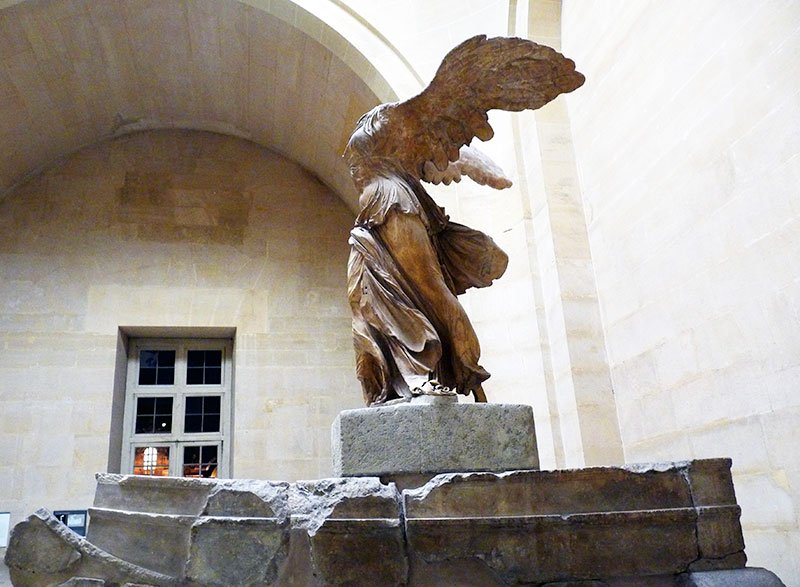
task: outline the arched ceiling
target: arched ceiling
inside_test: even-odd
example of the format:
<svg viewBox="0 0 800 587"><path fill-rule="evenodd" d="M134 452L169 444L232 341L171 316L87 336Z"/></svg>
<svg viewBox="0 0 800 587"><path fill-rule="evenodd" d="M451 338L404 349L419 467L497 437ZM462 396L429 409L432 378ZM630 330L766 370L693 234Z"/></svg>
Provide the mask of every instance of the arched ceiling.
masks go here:
<svg viewBox="0 0 800 587"><path fill-rule="evenodd" d="M355 209L356 196L340 153L358 116L379 102L395 97L393 91L365 57L336 31L289 0L265 2L230 0L128 0L122 1L34 0L12 3L0 2L0 46L0 198L33 173L81 147L110 137L141 129L172 127L212 130L249 139L286 155L316 174Z"/></svg>

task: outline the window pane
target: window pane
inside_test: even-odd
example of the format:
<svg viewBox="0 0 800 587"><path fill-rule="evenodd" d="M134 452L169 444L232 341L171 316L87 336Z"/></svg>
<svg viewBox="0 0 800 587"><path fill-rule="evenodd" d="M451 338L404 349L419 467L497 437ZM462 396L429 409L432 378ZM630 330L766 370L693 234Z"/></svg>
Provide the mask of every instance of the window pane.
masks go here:
<svg viewBox="0 0 800 587"><path fill-rule="evenodd" d="M145 433L154 433L154 425L153 416L149 415L144 416L136 416L135 431L136 434Z"/></svg>
<svg viewBox="0 0 800 587"><path fill-rule="evenodd" d="M187 354L187 384L194 385L220 385L222 378L222 350L190 350Z"/></svg>
<svg viewBox="0 0 800 587"><path fill-rule="evenodd" d="M189 446L184 448L184 464L200 464L200 446Z"/></svg>
<svg viewBox="0 0 800 587"><path fill-rule="evenodd" d="M187 361L188 367L203 367L205 360L205 355L204 351L190 350L187 353Z"/></svg>
<svg viewBox="0 0 800 587"><path fill-rule="evenodd" d="M176 352L173 350L141 350L139 357L139 385L172 385L174 382L174 369Z"/></svg>
<svg viewBox="0 0 800 587"><path fill-rule="evenodd" d="M167 476L169 472L169 447L135 447L133 474L138 475L163 476Z"/></svg>
<svg viewBox="0 0 800 587"><path fill-rule="evenodd" d="M139 375L139 385L156 385L156 376L157 370L154 368L140 368Z"/></svg>
<svg viewBox="0 0 800 587"><path fill-rule="evenodd" d="M202 414L203 410L203 396L190 396L186 398L186 414Z"/></svg>
<svg viewBox="0 0 800 587"><path fill-rule="evenodd" d="M220 419L219 415L206 415L203 419L203 432L219 432L220 428Z"/></svg>
<svg viewBox="0 0 800 587"><path fill-rule="evenodd" d="M216 432L220 432L220 414L221 396L188 396L186 400L184 427L185 433Z"/></svg>
<svg viewBox="0 0 800 587"><path fill-rule="evenodd" d="M215 445L208 445L199 447L184 447L184 453L183 476L190 477L217 477L218 457L218 447Z"/></svg>
<svg viewBox="0 0 800 587"><path fill-rule="evenodd" d="M171 433L173 397L137 397L135 424L135 434Z"/></svg>
<svg viewBox="0 0 800 587"><path fill-rule="evenodd" d="M187 370L187 384L194 385L203 384L203 377L204 371L202 367L197 368L189 367Z"/></svg>
<svg viewBox="0 0 800 587"><path fill-rule="evenodd" d="M172 385L174 382L174 367L170 367L166 368L159 368L157 372L157 385Z"/></svg>
<svg viewBox="0 0 800 587"><path fill-rule="evenodd" d="M155 399L155 409L154 413L161 415L171 415L173 408L173 397L159 397Z"/></svg>
<svg viewBox="0 0 800 587"><path fill-rule="evenodd" d="M172 350L166 350L162 351L158 351L158 357L159 367L174 367L176 355L176 351Z"/></svg>
<svg viewBox="0 0 800 587"><path fill-rule="evenodd" d="M204 414L220 414L221 398L220 396L205 396L203 399Z"/></svg>
<svg viewBox="0 0 800 587"><path fill-rule="evenodd" d="M155 398L151 397L141 397L137 399L137 415L143 415L147 414L151 415L155 413Z"/></svg>
<svg viewBox="0 0 800 587"><path fill-rule="evenodd" d="M203 419L202 415L189 415L187 414L185 418L184 429L185 433L198 433L203 431L202 422L203 424Z"/></svg>
<svg viewBox="0 0 800 587"><path fill-rule="evenodd" d="M158 364L158 351L140 351L140 367L147 368L156 368Z"/></svg>
<svg viewBox="0 0 800 587"><path fill-rule="evenodd" d="M164 416L158 415L154 417L154 433L171 433L172 415Z"/></svg>
<svg viewBox="0 0 800 587"><path fill-rule="evenodd" d="M206 367L205 372L205 384L212 384L217 385L221 383L221 368L215 367Z"/></svg>

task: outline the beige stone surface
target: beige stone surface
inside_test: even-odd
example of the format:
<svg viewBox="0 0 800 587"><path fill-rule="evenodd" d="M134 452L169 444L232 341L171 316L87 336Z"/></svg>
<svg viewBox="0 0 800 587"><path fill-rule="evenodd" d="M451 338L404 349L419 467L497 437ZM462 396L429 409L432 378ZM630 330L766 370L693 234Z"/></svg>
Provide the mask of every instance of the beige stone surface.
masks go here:
<svg viewBox="0 0 800 587"><path fill-rule="evenodd" d="M564 1L562 49L586 68L587 85L568 101L587 214L588 229L626 460L731 455L749 563L773 569L788 585L799 585L800 569L795 555L799 538L800 461L797 457L798 396L798 263L800 204L797 197L800 125L797 87L800 9L793 1L763 4L715 1L696 4L603 2L590 4Z"/></svg>
<svg viewBox="0 0 800 587"><path fill-rule="evenodd" d="M291 177L264 163L253 203L232 187L237 148L199 159L192 174L217 175L227 205L208 210L208 194L187 184L168 197L181 218L164 219L140 199L149 177L120 175L120 160L95 155L46 179L47 188L6 190L84 145L141 126L191 127L250 137L302 162L347 200L349 177L337 157L359 114L380 100L409 96L422 88L449 47L474 34L519 34L562 48L590 78L568 110L575 153L565 146L565 134L529 116L490 115L497 137L484 147L516 183L502 194L470 184L432 192L456 219L491 235L511 258L506 276L492 288L463 296L493 377L487 390L490 400L533 404L542 467L564 466L567 454L580 455L585 444L575 381L589 389L603 378L573 378L577 364L602 369L593 313L573 297L585 293L585 275L594 273L617 417L591 415L591 434L622 441L626 461L732 455L748 554L796 587L800 546L800 469L796 455L798 423L797 252L797 8L793 2L576 2L555 0L520 2L431 0L394 1L234 0L105 3L73 0L0 1L0 189L7 194L0 208L0 393L6 418L0 426L0 451L14 458L0 463L0 507L28 513L40 505L76 505L91 491L91 478L70 471L103 469L108 449L108 397L115 358L114 311L142 321L152 307L175 324L237 319L237 383L262 390L258 404L237 404L236 475L270 462L270 477L314 477L331 419L343 403L354 407L348 316L327 316L342 268L294 247L268 248L267 232L296 243L299 234L286 226L300 215L276 205L261 189L291 190ZM284 286L269 271L254 273L251 258L265 252L328 284L314 292ZM560 274L556 243L569 244L573 229L586 232L594 267L579 274ZM576 187L563 165L565 156L574 157L587 230L574 208L565 216L548 212L562 180ZM131 200L111 214L110 196L125 184ZM288 417L314 423L313 432L296 426L275 435ZM232 211L248 210L246 222L218 229Z"/></svg>
<svg viewBox="0 0 800 587"><path fill-rule="evenodd" d="M76 0L49 0L41 2L0 3L0 195L63 155L107 137L138 129L169 127L201 129L240 136L273 148L313 171L354 207L356 195L339 155L359 113L395 95L373 65L338 32L292 2L240 2L235 0L100 2Z"/></svg>
<svg viewBox="0 0 800 587"><path fill-rule="evenodd" d="M78 152L26 183L0 202L0 389L4 416L0 422L0 443L6 456L1 467L0 504L12 512L13 523L40 506L73 509L90 505L94 472L107 470L117 334L119 326L236 327L234 358L234 474L240 477L283 478L323 477L330 474L330 424L341 409L358 406L345 293L346 239L352 220L343 202L302 167L252 143L211 133L182 131L151 131L118 138Z"/></svg>

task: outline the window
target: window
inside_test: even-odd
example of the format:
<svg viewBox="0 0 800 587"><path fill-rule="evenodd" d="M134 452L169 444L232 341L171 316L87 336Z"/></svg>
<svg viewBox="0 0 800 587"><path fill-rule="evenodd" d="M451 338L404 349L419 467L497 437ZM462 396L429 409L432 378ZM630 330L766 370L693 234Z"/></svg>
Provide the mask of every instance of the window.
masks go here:
<svg viewBox="0 0 800 587"><path fill-rule="evenodd" d="M129 346L122 467L123 473L154 476L227 477L228 450L230 445L231 377L231 341L227 339L143 339L131 339Z"/></svg>

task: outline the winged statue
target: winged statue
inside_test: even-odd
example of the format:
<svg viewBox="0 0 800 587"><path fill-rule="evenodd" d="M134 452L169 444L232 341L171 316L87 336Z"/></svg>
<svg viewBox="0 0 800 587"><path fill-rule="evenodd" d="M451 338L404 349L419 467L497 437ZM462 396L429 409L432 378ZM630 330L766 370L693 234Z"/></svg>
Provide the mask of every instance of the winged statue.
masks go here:
<svg viewBox="0 0 800 587"><path fill-rule="evenodd" d="M538 108L583 84L584 76L575 70L575 63L549 47L519 38L488 38L482 34L464 41L447 54L427 89L407 101L379 105L360 118L344 152L354 182L360 193L358 214L349 241L351 252L348 264L348 297L352 312L357 375L367 405L378 405L419 395L473 394L476 402L487 401L482 385L490 374L479 364L480 348L474 329L457 297L471 287L487 287L504 273L509 259L488 235L452 221L423 188L422 182L450 184L466 175L480 184L502 189L512 185L497 165L470 144L474 137L486 142L494 135L486 113L493 109L516 111Z"/></svg>

